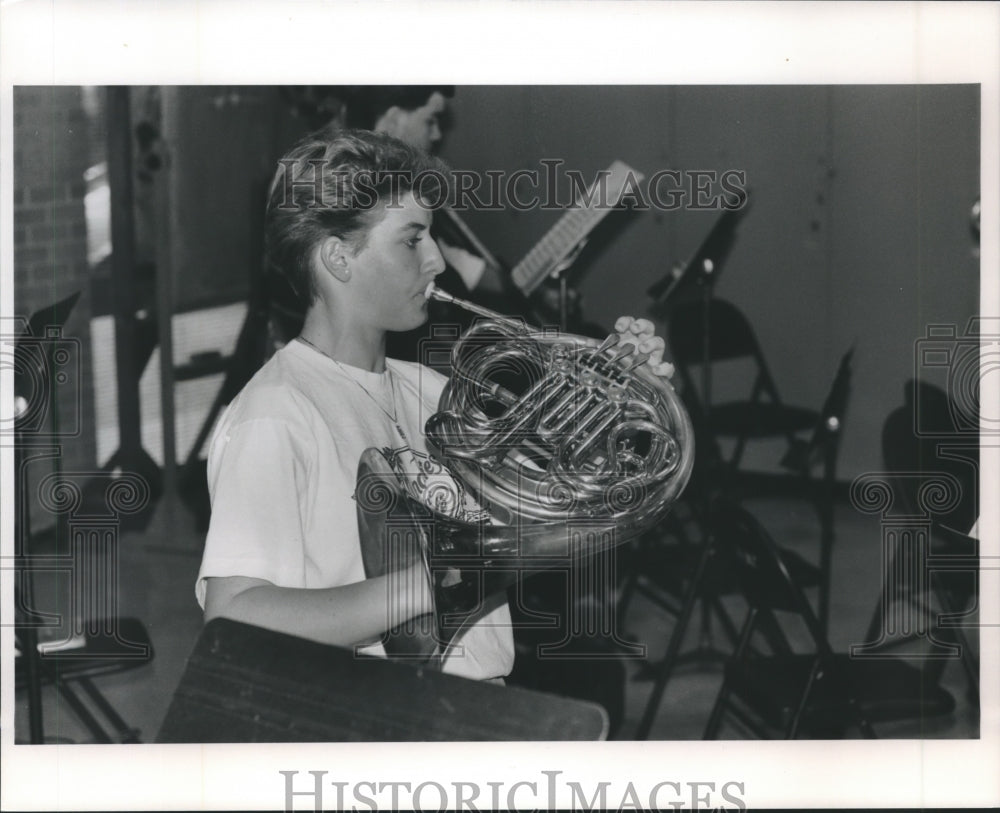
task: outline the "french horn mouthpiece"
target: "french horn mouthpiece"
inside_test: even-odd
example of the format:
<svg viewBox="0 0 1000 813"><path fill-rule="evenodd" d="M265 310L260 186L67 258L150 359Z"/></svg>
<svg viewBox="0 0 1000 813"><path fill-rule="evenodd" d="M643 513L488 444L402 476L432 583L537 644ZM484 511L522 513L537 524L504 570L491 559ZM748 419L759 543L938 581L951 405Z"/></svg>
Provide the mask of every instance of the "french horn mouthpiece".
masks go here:
<svg viewBox="0 0 1000 813"><path fill-rule="evenodd" d="M519 332L524 332L525 327L522 322L471 302L457 297L436 286L432 280L425 290L425 297L429 300L434 299L451 304L485 318L505 325Z"/></svg>

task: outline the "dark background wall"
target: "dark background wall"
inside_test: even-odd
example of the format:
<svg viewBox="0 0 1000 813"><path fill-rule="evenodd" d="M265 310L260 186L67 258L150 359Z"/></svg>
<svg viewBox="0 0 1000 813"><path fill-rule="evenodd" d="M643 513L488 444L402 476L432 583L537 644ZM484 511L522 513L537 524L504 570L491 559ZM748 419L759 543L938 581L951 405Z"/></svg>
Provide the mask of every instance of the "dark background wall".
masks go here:
<svg viewBox="0 0 1000 813"><path fill-rule="evenodd" d="M915 86L619 87L462 87L454 97L455 122L442 152L456 167L476 169L534 167L541 157L558 158L590 175L619 158L648 176L659 169L745 170L752 200L715 292L737 304L751 319L782 393L791 403L821 404L842 353L856 344L853 391L841 454L843 478L881 467L879 439L882 421L903 399L904 382L914 373L914 343L931 323L956 323L960 332L978 308L979 264L969 225L969 211L979 192L979 86ZM596 256L584 254L576 276L588 317L607 326L621 313L643 315L650 303L645 290L674 264L688 259L719 215L709 211L646 212L634 214ZM559 216L553 211L469 213L468 222L507 262L516 262ZM776 464L778 452L762 446L755 462L764 468ZM744 384L734 370L733 387ZM724 378L717 393L725 396Z"/></svg>
<svg viewBox="0 0 1000 813"><path fill-rule="evenodd" d="M884 417L902 402L904 382L914 373L914 344L932 323L964 324L978 309L978 258L969 227L969 210L979 191L979 86L610 86L458 87L453 103L453 124L442 147L442 156L457 169L516 171L551 157L589 177L618 158L649 176L659 169L744 171L752 199L717 283L717 294L734 302L749 316L787 401L818 407L844 351L856 345L854 385L841 456L842 479L880 467L879 435ZM155 182L169 184L169 258L175 311L244 300L259 269L260 221L264 189L277 157L309 127L275 86L143 88L134 90L133 118L142 118L152 97L164 164ZM86 130L78 89L18 89L15 100L15 217L17 309L25 312L87 280L80 179L94 152L80 134ZM720 213L685 210L636 212L610 220L581 257L570 279L582 294L586 318L609 327L619 314L648 315L647 288L695 250ZM558 211L508 209L497 212L469 212L465 218L486 244L513 266L557 219ZM71 325L76 336L86 337L86 314L103 310L82 301ZM719 398L746 383L736 370L715 380ZM765 445L749 458L756 466L773 468L780 454ZM92 440L80 452L92 460Z"/></svg>

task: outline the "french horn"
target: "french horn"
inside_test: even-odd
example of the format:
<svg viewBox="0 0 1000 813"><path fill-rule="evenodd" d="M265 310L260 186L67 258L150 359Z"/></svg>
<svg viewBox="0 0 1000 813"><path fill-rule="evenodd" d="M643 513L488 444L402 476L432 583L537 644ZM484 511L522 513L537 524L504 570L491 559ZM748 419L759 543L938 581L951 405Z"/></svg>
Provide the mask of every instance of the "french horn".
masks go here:
<svg viewBox="0 0 1000 813"><path fill-rule="evenodd" d="M430 284L426 297L449 302L481 317L453 344L450 356L452 374L425 429L428 448L483 510L473 521L460 520L414 498L376 449L366 450L359 465L357 499L363 558L367 577L401 573L418 560L431 584L435 612L389 632L383 641L388 656L440 664L467 624L524 572L571 566L583 558L619 546L649 529L665 516L688 482L694 461L693 433L689 417L669 380L653 372L646 355L615 333L603 341L529 326L449 294Z"/></svg>

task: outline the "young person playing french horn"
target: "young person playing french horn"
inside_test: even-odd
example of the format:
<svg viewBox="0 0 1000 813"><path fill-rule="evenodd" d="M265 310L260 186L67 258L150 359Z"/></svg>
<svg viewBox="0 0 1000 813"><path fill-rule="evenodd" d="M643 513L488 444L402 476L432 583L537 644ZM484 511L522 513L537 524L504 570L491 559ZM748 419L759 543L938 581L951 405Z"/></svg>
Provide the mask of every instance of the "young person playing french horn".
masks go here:
<svg viewBox="0 0 1000 813"><path fill-rule="evenodd" d="M355 647L364 654L385 655L380 641L387 630L432 610L429 584L420 564L403 578L365 578L354 497L359 458L368 447L392 450L388 457L401 476L421 472L437 483L451 476L427 453L422 424L435 410L445 379L425 366L385 358L386 332L410 330L427 320L427 287L445 267L430 229L432 212L424 199L444 199L426 181L446 177L442 163L385 134L350 130L305 138L281 160L270 188L266 220L267 261L285 276L307 304L302 334L273 355L228 407L211 439L208 469L212 514L195 592L207 619L224 617L332 645ZM489 599L442 666L446 672L479 679L502 679L512 668L514 653L509 611L503 594ZM660 376L673 370L662 358L663 344L648 321L622 317L615 328L643 351ZM461 519L480 510L457 485L453 513Z"/></svg>

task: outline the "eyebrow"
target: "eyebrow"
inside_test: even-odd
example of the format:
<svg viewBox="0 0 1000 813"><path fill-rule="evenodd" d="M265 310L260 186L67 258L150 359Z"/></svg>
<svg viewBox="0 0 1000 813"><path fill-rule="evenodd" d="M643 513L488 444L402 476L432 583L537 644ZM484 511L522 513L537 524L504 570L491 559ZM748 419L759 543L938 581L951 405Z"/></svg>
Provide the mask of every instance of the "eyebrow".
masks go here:
<svg viewBox="0 0 1000 813"><path fill-rule="evenodd" d="M426 224L414 221L412 221L400 227L401 232L410 229L423 230L429 228Z"/></svg>

